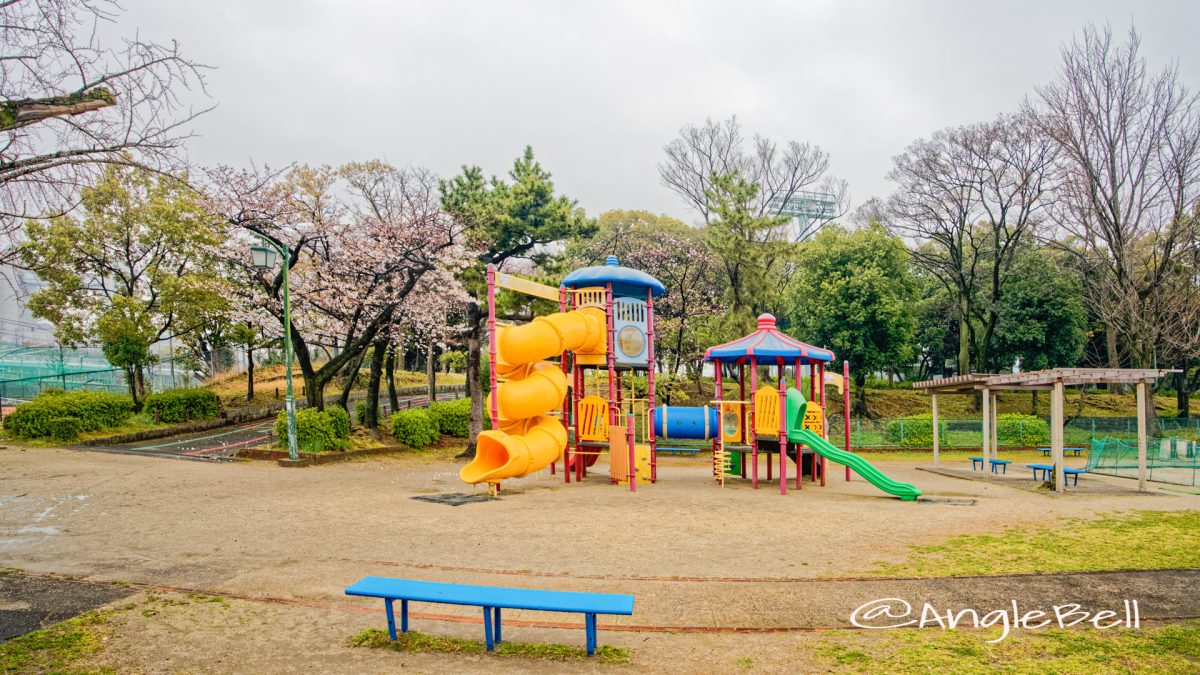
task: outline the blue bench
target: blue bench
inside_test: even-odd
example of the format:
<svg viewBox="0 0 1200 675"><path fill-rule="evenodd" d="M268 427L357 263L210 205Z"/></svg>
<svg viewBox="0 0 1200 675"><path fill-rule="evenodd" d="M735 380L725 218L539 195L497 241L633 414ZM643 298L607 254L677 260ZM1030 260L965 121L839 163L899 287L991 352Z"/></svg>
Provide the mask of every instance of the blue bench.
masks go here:
<svg viewBox="0 0 1200 675"><path fill-rule="evenodd" d="M982 469L984 461L982 457L971 457L967 458L972 462L972 470L975 470L977 466Z"/></svg>
<svg viewBox="0 0 1200 675"><path fill-rule="evenodd" d="M1007 470L1007 465L1011 464L1011 460L1005 460L994 459L990 460L992 474L1001 473L996 469L1000 468L1005 475Z"/></svg>
<svg viewBox="0 0 1200 675"><path fill-rule="evenodd" d="M1051 465L1035 464L1030 464L1026 466L1033 469L1035 480L1039 478L1039 473L1044 473L1044 480L1051 481L1051 474L1055 468ZM1074 478L1072 484L1077 486L1079 475L1087 473L1087 469L1063 468L1064 478L1064 487L1067 483L1068 479Z"/></svg>
<svg viewBox="0 0 1200 675"><path fill-rule="evenodd" d="M593 655L597 645L596 614L632 615L634 600L633 595L569 592L466 585L377 577L366 577L345 589L347 595L381 598L385 600L389 637L393 640L397 639L393 605L394 600L401 600L401 632L408 632L408 603L414 601L482 607L486 648L492 652L495 644L501 642L501 609L515 609L583 613L585 620L587 655Z"/></svg>
<svg viewBox="0 0 1200 675"><path fill-rule="evenodd" d="M1075 456L1080 456L1084 449L1082 446L1064 446L1063 450L1064 456L1068 453L1074 452ZM1052 447L1041 447L1039 448L1044 456L1049 456L1052 451Z"/></svg>
<svg viewBox="0 0 1200 675"><path fill-rule="evenodd" d="M1032 469L1035 480L1039 479L1040 475L1044 474L1043 480L1050 480L1050 476L1054 469L1053 465L1037 464L1027 464L1026 466Z"/></svg>

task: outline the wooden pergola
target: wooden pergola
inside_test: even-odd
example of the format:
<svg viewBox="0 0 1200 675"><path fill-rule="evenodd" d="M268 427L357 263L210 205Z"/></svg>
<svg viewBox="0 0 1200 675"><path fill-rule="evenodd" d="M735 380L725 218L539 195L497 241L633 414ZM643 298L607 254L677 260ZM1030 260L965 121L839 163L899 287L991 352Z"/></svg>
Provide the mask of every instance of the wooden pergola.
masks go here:
<svg viewBox="0 0 1200 675"><path fill-rule="evenodd" d="M1002 391L1051 391L1051 442L1055 490L1061 492L1065 487L1063 457L1064 433L1064 387L1098 384L1136 385L1138 442L1138 489L1143 492L1146 487L1147 447L1146 403L1149 382L1178 371L1167 369L1061 368L1033 372L1000 374L972 374L917 382L912 385L930 395L932 403L933 458L935 466L939 463L940 443L938 396L945 394L981 394L983 423L981 450L985 472L990 465L989 460L994 459L997 446L997 414L996 395Z"/></svg>

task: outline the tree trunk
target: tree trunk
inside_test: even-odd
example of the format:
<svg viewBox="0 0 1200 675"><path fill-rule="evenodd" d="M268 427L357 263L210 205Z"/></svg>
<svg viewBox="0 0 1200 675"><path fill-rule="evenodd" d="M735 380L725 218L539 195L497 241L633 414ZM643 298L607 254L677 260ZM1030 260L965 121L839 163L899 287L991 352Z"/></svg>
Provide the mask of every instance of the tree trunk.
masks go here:
<svg viewBox="0 0 1200 675"><path fill-rule="evenodd" d="M1179 367L1180 371L1175 374L1175 387L1177 403L1177 417L1182 418L1190 418L1190 392L1188 380L1188 372L1190 365L1185 359Z"/></svg>
<svg viewBox="0 0 1200 675"><path fill-rule="evenodd" d="M247 345L246 351L247 361L247 402L253 401L255 395L254 386L254 372L255 368L254 357L254 351L252 345Z"/></svg>
<svg viewBox="0 0 1200 675"><path fill-rule="evenodd" d="M1120 368L1120 362L1117 343L1117 334L1115 328L1111 325L1105 327L1105 340L1108 363L1108 367L1115 369ZM1106 386L1109 390L1122 391L1123 387L1118 384L1110 384Z"/></svg>
<svg viewBox="0 0 1200 675"><path fill-rule="evenodd" d="M353 387L357 380L361 368L362 362L366 356L366 349L362 353L348 363L346 367L349 372L346 374L344 387L338 401L338 405L349 412L349 398Z"/></svg>
<svg viewBox="0 0 1200 675"><path fill-rule="evenodd" d="M319 410L324 410L324 400L323 393L324 383L318 379L315 373L302 372L302 378L303 388L302 395L309 407Z"/></svg>
<svg viewBox="0 0 1200 675"><path fill-rule="evenodd" d="M437 372L436 365L436 350L434 342L432 340L427 344L426 355L427 393L428 402L432 403L437 401L436 390L436 376Z"/></svg>
<svg viewBox="0 0 1200 675"><path fill-rule="evenodd" d="M483 315L478 303L473 300L468 304L466 341L467 346L466 381L467 393L471 400L468 444L459 457L474 457L478 436L483 426L484 404L480 370Z"/></svg>
<svg viewBox="0 0 1200 675"><path fill-rule="evenodd" d="M877 417L869 408L867 402L865 382L866 382L866 373L859 373L857 370L854 377L855 395L855 399L852 408L852 414L870 419L876 419Z"/></svg>
<svg viewBox="0 0 1200 675"><path fill-rule="evenodd" d="M1037 415L1038 400L1039 392L1033 389L1031 399L1031 408L1030 415Z"/></svg>
<svg viewBox="0 0 1200 675"><path fill-rule="evenodd" d="M378 429L379 421L378 417L379 393L384 361L384 354L387 348L387 340L379 340L374 343L370 365L370 373L367 388L365 407L364 426L378 439L380 435Z"/></svg>
<svg viewBox="0 0 1200 675"><path fill-rule="evenodd" d="M395 383L395 346L390 343L387 350L385 366L389 403L391 412L396 412L399 408L399 403Z"/></svg>
<svg viewBox="0 0 1200 675"><path fill-rule="evenodd" d="M133 404L133 411L136 413L141 411L142 405L139 393L136 374L138 368L134 367L126 367L125 372L130 393Z"/></svg>
<svg viewBox="0 0 1200 675"><path fill-rule="evenodd" d="M968 319L964 317L959 319L959 337L958 362L958 375L966 375L971 372L970 357L970 335L968 325Z"/></svg>

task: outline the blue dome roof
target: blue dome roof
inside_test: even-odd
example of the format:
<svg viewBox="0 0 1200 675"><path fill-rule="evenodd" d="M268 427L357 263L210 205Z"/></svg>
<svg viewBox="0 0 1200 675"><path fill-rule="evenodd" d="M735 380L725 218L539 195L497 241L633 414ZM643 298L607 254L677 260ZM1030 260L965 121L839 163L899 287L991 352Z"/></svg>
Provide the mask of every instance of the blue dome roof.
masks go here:
<svg viewBox="0 0 1200 675"><path fill-rule="evenodd" d="M662 296L666 290L661 282L645 272L619 265L617 256L608 256L604 265L586 267L573 271L563 279L562 285L571 288L594 286L604 286L607 282L612 282L614 294L638 297L643 297L647 289L651 289L654 297Z"/></svg>

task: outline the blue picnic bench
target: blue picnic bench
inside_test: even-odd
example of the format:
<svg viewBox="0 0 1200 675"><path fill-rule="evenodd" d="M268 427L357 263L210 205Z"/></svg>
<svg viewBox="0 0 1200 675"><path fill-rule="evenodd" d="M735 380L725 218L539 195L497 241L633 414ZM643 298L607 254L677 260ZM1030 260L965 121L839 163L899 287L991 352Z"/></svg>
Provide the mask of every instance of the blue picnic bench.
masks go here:
<svg viewBox="0 0 1200 675"><path fill-rule="evenodd" d="M1052 473L1054 469L1054 465L1036 464L1027 464L1026 466L1032 469L1035 480L1039 479L1039 475L1045 474L1042 479L1049 481ZM1064 468L1064 485L1066 485L1068 479L1073 478L1072 484L1077 486L1079 475L1087 473L1087 469Z"/></svg>
<svg viewBox="0 0 1200 675"><path fill-rule="evenodd" d="M982 468L984 461L982 457L971 457L967 458L972 462L972 470L976 470L976 467Z"/></svg>
<svg viewBox="0 0 1200 675"><path fill-rule="evenodd" d="M1012 462L1009 460L989 459L990 468L992 473L1001 473L997 469L1002 469L1005 475L1008 467L1006 466ZM972 463L972 470L976 470L976 468L983 469L984 461L982 457L970 457L968 458Z"/></svg>
<svg viewBox="0 0 1200 675"><path fill-rule="evenodd" d="M1081 454L1085 448L1081 446L1064 446L1063 450L1064 456L1068 453L1072 452L1077 456L1081 456ZM1049 456L1052 451L1052 447L1039 447L1039 448L1044 456Z"/></svg>
<svg viewBox="0 0 1200 675"><path fill-rule="evenodd" d="M378 577L366 577L345 589L346 595L384 598L390 639L397 640L393 603L396 599L401 601L401 632L408 633L408 605L410 601L477 606L482 607L486 649L491 652L501 640L501 609L515 609L583 613L585 618L587 655L593 655L597 646L597 614L631 615L633 611L634 595L570 592L467 585Z"/></svg>

